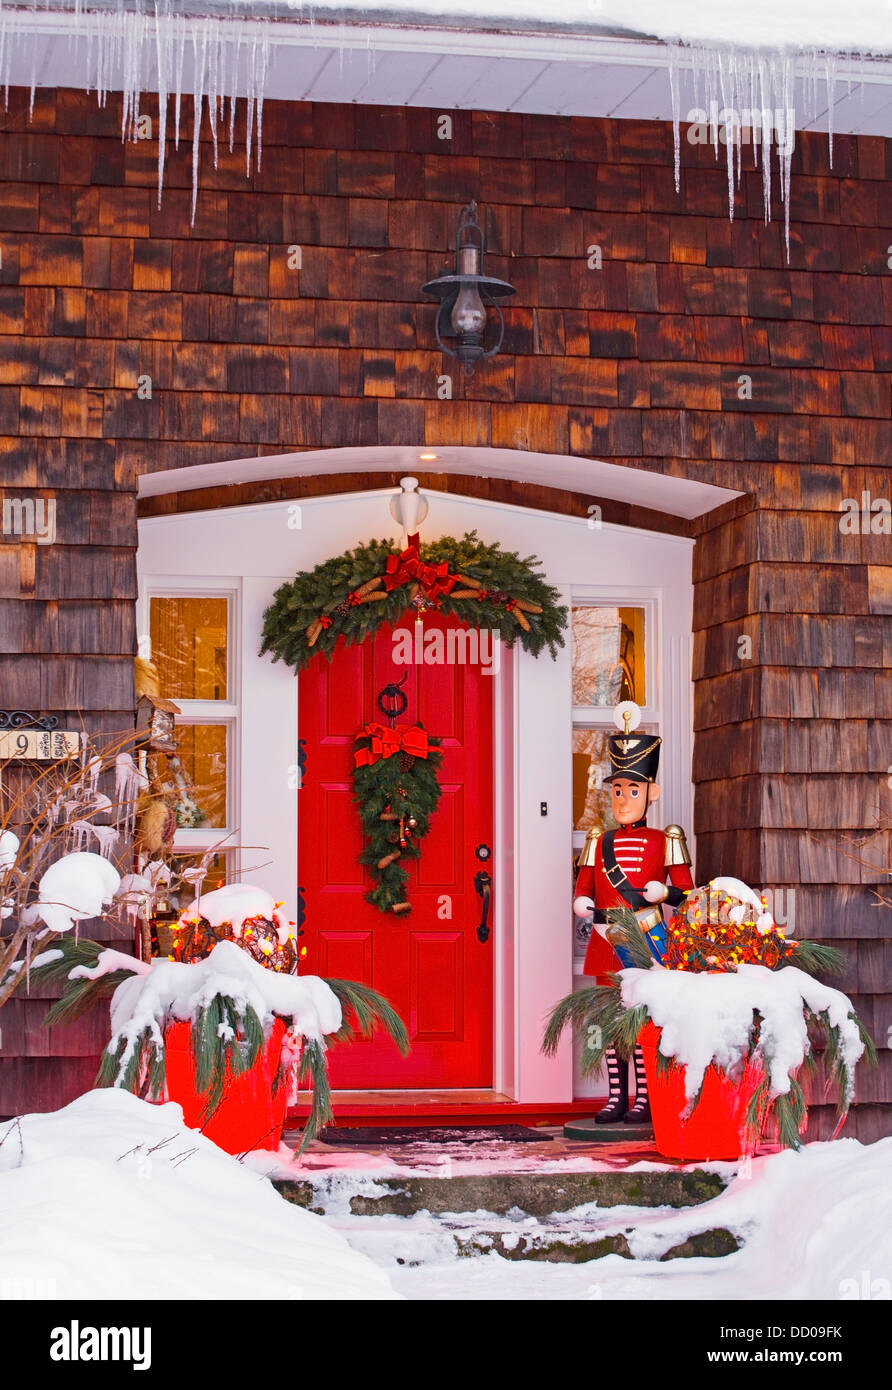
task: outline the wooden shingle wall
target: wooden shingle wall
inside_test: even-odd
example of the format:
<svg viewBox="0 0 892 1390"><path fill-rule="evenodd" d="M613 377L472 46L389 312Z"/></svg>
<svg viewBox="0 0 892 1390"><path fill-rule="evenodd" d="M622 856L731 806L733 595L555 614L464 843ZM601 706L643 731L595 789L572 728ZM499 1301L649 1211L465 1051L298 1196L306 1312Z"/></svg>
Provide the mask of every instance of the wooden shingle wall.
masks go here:
<svg viewBox="0 0 892 1390"><path fill-rule="evenodd" d="M878 563L892 541L887 535L841 533L837 478L824 470L824 498L814 488L809 507L764 508L750 495L704 518L694 560L695 806L699 879L730 870L767 888L777 918L792 936L822 940L843 950L848 964L841 982L879 1046L879 1066L859 1071L858 1109L846 1132L868 1140L889 1132L892 1089L890 986L892 979L892 634L887 595L871 581L875 570L888 577L888 563ZM836 1118L819 1084L811 1084L811 1137L830 1137ZM879 469L853 477L843 470L847 497L871 485L874 498L885 495Z"/></svg>
<svg viewBox="0 0 892 1390"><path fill-rule="evenodd" d="M13 92L0 122L0 471L4 492L57 498L58 542L45 548L0 536L0 705L85 713L97 724L126 717L131 705L136 474L250 455L353 445L483 445L577 455L737 488L748 496L704 521L695 554L696 809L700 874L733 871L775 890L795 889L796 931L843 943L851 957L847 982L883 1047L880 1070L861 1080L863 1103L849 1130L869 1139L889 1127L892 915L874 896L890 879L889 839L877 824L892 811L892 536L840 530L844 498L889 499L892 450L892 140L837 135L831 171L825 135L800 134L793 164L790 261L784 254L782 208L763 225L761 173L748 172L729 223L725 171L709 148L682 141L682 192L674 192L671 128L663 124L454 111L452 140L437 139L437 111L266 103L262 168L246 181L243 150L221 148L216 171L206 127L197 215L191 227L191 138L169 153L163 200L157 207L155 144L120 142L120 106L77 92L38 91L31 123L26 92ZM438 400L437 378L452 366L435 349L432 305L421 302L420 285L447 268L459 207L474 196L483 208L491 271L516 285L502 353L465 384L454 370L454 399ZM66 1046L56 1035L26 1062L0 1060L0 1112L78 1088L53 1060Z"/></svg>

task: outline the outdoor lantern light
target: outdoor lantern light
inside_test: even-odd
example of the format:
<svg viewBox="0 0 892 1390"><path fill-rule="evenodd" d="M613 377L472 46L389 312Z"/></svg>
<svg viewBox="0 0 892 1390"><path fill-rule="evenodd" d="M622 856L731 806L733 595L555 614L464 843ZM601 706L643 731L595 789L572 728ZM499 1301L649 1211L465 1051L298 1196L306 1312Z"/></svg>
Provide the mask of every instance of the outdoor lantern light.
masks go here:
<svg viewBox="0 0 892 1390"><path fill-rule="evenodd" d="M500 349L504 335L504 319L497 300L516 293L514 287L506 282L484 274L484 239L482 230L476 219L477 202L473 201L463 208L459 217L455 258L455 273L432 280L423 287L423 292L439 299L441 303L436 320L437 341L443 352L460 360L470 377L479 361L496 355ZM487 304L492 304L498 316L499 326L498 340L493 347L486 349L483 341L487 320ZM459 340L454 348L446 345L444 337Z"/></svg>

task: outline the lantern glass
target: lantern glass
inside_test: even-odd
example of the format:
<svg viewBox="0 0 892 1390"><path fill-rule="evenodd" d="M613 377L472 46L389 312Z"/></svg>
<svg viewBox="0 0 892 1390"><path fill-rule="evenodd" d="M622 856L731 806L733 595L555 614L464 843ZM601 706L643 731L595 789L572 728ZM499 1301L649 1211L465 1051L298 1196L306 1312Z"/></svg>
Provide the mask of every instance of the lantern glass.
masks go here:
<svg viewBox="0 0 892 1390"><path fill-rule="evenodd" d="M151 747L157 750L175 749L176 745L175 736L175 719L173 714L158 708L153 708L151 716L150 732L151 738Z"/></svg>
<svg viewBox="0 0 892 1390"><path fill-rule="evenodd" d="M486 311L476 286L464 284L460 290L451 313L451 322L456 335L483 335L486 323Z"/></svg>

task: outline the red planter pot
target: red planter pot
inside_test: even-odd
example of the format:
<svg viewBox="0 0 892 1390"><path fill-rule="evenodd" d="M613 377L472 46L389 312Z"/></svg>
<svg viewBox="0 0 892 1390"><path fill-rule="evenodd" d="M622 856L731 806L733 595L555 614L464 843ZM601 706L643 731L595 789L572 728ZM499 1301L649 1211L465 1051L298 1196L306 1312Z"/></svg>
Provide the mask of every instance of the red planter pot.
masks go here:
<svg viewBox="0 0 892 1390"><path fill-rule="evenodd" d="M668 1076L658 1077L656 1056L662 1031L649 1022L638 1037L645 1065L656 1147L663 1156L691 1160L728 1160L752 1154L758 1141L761 1124L753 1138L747 1135L745 1119L750 1100L764 1078L764 1072L760 1064L747 1064L740 1079L735 1083L713 1065L707 1070L699 1103L691 1116L685 1120L680 1117L686 1105L685 1088L685 1069L672 1063Z"/></svg>
<svg viewBox="0 0 892 1390"><path fill-rule="evenodd" d="M209 1120L202 1126L201 1117L206 1099L196 1091L190 1040L191 1026L187 1021L169 1024L165 1034L167 1098L182 1105L186 1126L201 1129L204 1135L230 1154L238 1155L254 1149L276 1149L280 1142L287 1104L288 1087L284 1084L274 1096L272 1085L278 1067L286 1025L277 1018L265 1044L253 1067L241 1075L233 1077L228 1068L222 1102Z"/></svg>

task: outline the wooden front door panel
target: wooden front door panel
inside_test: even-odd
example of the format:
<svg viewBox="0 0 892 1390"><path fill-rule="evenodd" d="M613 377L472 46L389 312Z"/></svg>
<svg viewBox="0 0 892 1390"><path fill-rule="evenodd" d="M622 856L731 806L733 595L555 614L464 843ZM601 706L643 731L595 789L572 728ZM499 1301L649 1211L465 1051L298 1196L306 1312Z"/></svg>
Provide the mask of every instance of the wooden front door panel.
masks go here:
<svg viewBox="0 0 892 1390"><path fill-rule="evenodd" d="M298 876L305 902L302 972L356 979L370 984L392 1001L409 1028L413 1052L403 1060L389 1040L360 1041L334 1050L329 1061L333 1086L344 1089L489 1087L492 1083L493 943L477 940L483 904L474 887L474 874L484 866L473 854L479 844L493 845L493 680L476 665L394 665L392 629L383 626L374 639L350 648L339 643L330 662L319 655L300 676L300 732L308 761L299 796ZM365 722L383 719L376 702L381 689L407 672L408 707L400 722L422 722L429 733L442 738L441 798L418 862L409 864L409 915L383 914L363 899L371 884L358 860L363 844L359 814L352 800L353 742ZM451 619L425 615L425 628L456 626Z"/></svg>

